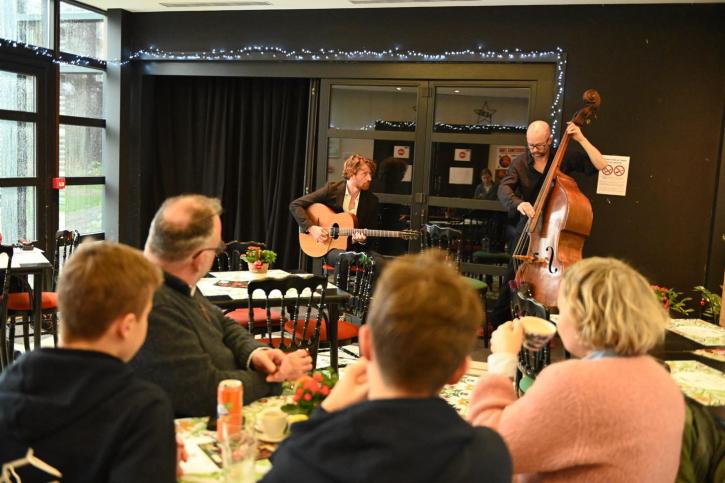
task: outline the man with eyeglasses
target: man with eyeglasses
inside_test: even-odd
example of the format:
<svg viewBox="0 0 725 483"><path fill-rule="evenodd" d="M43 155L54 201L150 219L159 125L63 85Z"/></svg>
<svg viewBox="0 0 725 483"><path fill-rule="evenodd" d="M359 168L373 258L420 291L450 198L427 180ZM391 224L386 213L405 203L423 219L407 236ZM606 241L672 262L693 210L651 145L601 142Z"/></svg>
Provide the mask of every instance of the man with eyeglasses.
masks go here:
<svg viewBox="0 0 725 483"><path fill-rule="evenodd" d="M498 188L498 199L509 212L506 234L510 253L512 253L522 233L527 219L534 215L534 204L556 152L551 149L553 140L549 123L538 119L529 125L526 135L528 150L514 158ZM578 126L571 122L567 124L566 132L583 148L583 152L570 144L569 148L565 154L559 170L566 174L574 172L583 172L590 175L606 167L606 162L601 153L583 134ZM514 278L513 266L510 262L498 300L490 319L496 327L510 318L510 291L507 283Z"/></svg>
<svg viewBox="0 0 725 483"><path fill-rule="evenodd" d="M162 387L170 396L176 417L207 416L216 414L216 392L218 383L226 378L242 380L244 402L249 403L260 398L281 393L281 381L296 379L313 366L308 352L301 350L287 354L278 349L271 349L255 340L249 331L225 316L196 289L197 282L209 272L215 257L224 247L221 237L221 207L219 200L199 195L183 195L166 200L159 209L151 223L144 256L164 271L164 283L155 293L149 320L146 342L131 363L138 375Z"/></svg>

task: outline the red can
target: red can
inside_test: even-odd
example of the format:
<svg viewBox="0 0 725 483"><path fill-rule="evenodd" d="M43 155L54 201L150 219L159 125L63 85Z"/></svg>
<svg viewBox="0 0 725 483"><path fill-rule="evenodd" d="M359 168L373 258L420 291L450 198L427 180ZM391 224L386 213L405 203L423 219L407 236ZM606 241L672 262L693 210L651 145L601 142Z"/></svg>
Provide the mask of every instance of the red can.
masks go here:
<svg viewBox="0 0 725 483"><path fill-rule="evenodd" d="M229 428L239 432L242 428L243 418L242 414L243 388L241 380L227 379L220 382L218 386L217 395L217 438L221 441L223 434L223 429L225 425Z"/></svg>

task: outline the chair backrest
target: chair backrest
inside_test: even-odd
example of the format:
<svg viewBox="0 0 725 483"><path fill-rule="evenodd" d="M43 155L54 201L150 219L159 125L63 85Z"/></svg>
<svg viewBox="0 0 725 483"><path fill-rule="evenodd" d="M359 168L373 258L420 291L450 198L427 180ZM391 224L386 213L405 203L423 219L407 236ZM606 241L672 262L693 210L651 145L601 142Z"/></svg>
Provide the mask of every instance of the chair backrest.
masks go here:
<svg viewBox="0 0 725 483"><path fill-rule="evenodd" d="M533 316L548 320L550 319L550 312L544 305L534 299L528 284L521 284L516 290L512 290L511 306L514 317ZM520 376L522 374L534 379L551 361L550 347L551 341L540 350L534 353L523 347L522 347L519 353L518 369L521 374L517 373L516 387L519 388Z"/></svg>
<svg viewBox="0 0 725 483"><path fill-rule="evenodd" d="M0 263L0 270L3 270L2 293L2 298L0 301L0 370L6 368L9 364L10 358L7 352L8 348L6 332L6 324L8 312L8 295L10 290L11 268L13 253L13 246L0 245L0 255L4 253L7 257L0 257L1 258L6 258L6 263Z"/></svg>
<svg viewBox="0 0 725 483"><path fill-rule="evenodd" d="M263 292L263 307L265 307L268 345L278 348L286 352L302 349L308 349L315 367L320 337L320 325L326 316L326 308L325 295L327 284L327 279L320 276L303 277L291 275L281 278L268 278L250 281L248 285L249 320L254 320L253 305L259 306L259 299L254 299L255 292ZM273 322L272 315L272 308L277 309L282 314L278 323ZM274 345L273 334L279 332L279 343Z"/></svg>
<svg viewBox="0 0 725 483"><path fill-rule="evenodd" d="M430 248L439 248L449 253L449 258L458 268L460 264L461 258L462 241L463 233L459 230L447 227L442 227L432 224L424 224L421 228L421 249L424 250Z"/></svg>
<svg viewBox="0 0 725 483"><path fill-rule="evenodd" d="M227 243L225 251L216 257L212 270L213 271L238 271L247 269L243 265L242 256L251 248L266 249L266 243L254 241L241 242L236 240Z"/></svg>
<svg viewBox="0 0 725 483"><path fill-rule="evenodd" d="M373 257L362 252L340 252L335 269L335 285L351 295L342 308L343 315L352 322L360 324L365 323L376 277L376 265Z"/></svg>
<svg viewBox="0 0 725 483"><path fill-rule="evenodd" d="M535 316L546 320L550 320L550 312L544 305L534 299L527 284L523 284L517 289L512 291L511 306L514 317Z"/></svg>
<svg viewBox="0 0 725 483"><path fill-rule="evenodd" d="M52 287L54 291L57 287L57 281L63 266L77 247L80 241L80 233L76 230L59 230L55 236L55 254L53 262L53 274Z"/></svg>

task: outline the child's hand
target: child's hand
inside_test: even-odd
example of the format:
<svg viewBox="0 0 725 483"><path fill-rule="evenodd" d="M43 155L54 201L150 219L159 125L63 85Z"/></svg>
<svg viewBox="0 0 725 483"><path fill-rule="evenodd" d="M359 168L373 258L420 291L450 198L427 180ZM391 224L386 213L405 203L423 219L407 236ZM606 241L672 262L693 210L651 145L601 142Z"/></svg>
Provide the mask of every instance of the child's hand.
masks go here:
<svg viewBox="0 0 725 483"><path fill-rule="evenodd" d="M366 400L369 386L368 384L367 367L368 361L364 358L360 358L355 364L347 367L344 375L338 382L328 396L321 404L323 409L329 412L341 410L353 404Z"/></svg>
<svg viewBox="0 0 725 483"><path fill-rule="evenodd" d="M519 353L523 340L523 330L518 322L518 318L517 320L507 322L499 326L493 333L491 337L490 345L492 353L507 352L515 355Z"/></svg>

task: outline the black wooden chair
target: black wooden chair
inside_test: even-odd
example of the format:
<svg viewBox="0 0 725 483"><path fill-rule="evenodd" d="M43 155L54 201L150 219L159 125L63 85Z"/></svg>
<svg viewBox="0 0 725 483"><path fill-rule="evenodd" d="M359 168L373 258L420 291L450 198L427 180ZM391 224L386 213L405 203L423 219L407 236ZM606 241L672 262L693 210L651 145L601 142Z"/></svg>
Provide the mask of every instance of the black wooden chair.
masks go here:
<svg viewBox="0 0 725 483"><path fill-rule="evenodd" d="M431 248L438 248L447 252L448 256L447 260L454 264L455 268L460 271L461 265L463 237L463 232L459 230L447 227L442 227L432 224L424 224L421 228L421 251ZM488 290L488 285L481 279L471 275L472 274L463 274L472 287L479 292L480 297L483 309L483 320L480 334L483 336L484 346L487 346L489 338L488 324L486 316L486 294Z"/></svg>
<svg viewBox="0 0 725 483"><path fill-rule="evenodd" d="M357 334L357 327L366 322L368 308L371 300L377 275L376 263L373 257L363 252L348 251L340 253L335 270L335 285L351 295L342 307L341 322L354 324L356 338ZM351 337L342 337L345 331L342 326L339 326L340 339L347 339Z"/></svg>
<svg viewBox="0 0 725 483"><path fill-rule="evenodd" d="M80 242L80 233L76 230L59 230L55 236L55 243L51 292L41 292L41 307L43 315L43 333L50 333L53 337L54 345L57 346L58 333L57 300L57 284L60 273L66 261L70 258ZM30 347L30 319L33 308L32 303L33 298L32 290L42 290L42 287L35 287L31 290L28 285L28 290L24 292L11 293L8 297L8 311L10 318L8 325L8 339L12 342L15 338L15 331L18 317L24 329L22 335L26 352Z"/></svg>
<svg viewBox="0 0 725 483"><path fill-rule="evenodd" d="M263 242L252 241L242 242L236 240L226 243L226 247L224 252L217 256L211 271L241 271L246 269L245 263L241 257L251 248L266 249L266 244Z"/></svg>
<svg viewBox="0 0 725 483"><path fill-rule="evenodd" d="M303 277L291 275L280 279L269 278L251 281L248 286L249 317L253 318L253 305L260 302L253 296L262 291L265 316L265 335L261 340L270 346L288 352L300 349L307 349L311 356L315 368L320 339L321 322L324 318L327 326L325 294L328 280L321 276ZM275 312L281 314L278 322L272 316Z"/></svg>
<svg viewBox="0 0 725 483"><path fill-rule="evenodd" d="M267 249L265 242L249 241L244 242L236 241L227 242L225 251L221 255L216 256L212 271L224 272L227 271L242 271L247 269L246 264L241 257L251 248ZM246 309L231 309L224 314L244 327L249 327L249 311ZM251 330L255 333L264 333L266 327L264 310L256 307L253 311L254 319L253 326ZM273 313L272 315L274 322L279 322L279 313Z"/></svg>
<svg viewBox="0 0 725 483"><path fill-rule="evenodd" d="M518 356L518 364L515 382L515 386L520 394L524 394L536 377L545 367L551 363L551 346L552 342L550 341L541 350L534 352L522 347ZM548 320L550 319L550 313L546 307L534 299L529 288L526 284L522 284L516 290L512 291L512 310L514 317L519 318L526 316L533 316Z"/></svg>
<svg viewBox="0 0 725 483"><path fill-rule="evenodd" d="M421 249L424 250L430 248L438 248L447 252L449 257L449 261L455 264L456 269L460 269L461 255L463 233L459 230L447 227L443 227L433 224L424 224L421 228Z"/></svg>
<svg viewBox="0 0 725 483"><path fill-rule="evenodd" d="M6 327L8 318L8 298L10 287L10 281L12 273L11 267L13 254L13 247L1 245L0 248L0 254L5 254L6 263L2 263L0 267L4 272L2 287L2 295L0 301L0 370L5 369L10 363L12 358L7 352L13 350L13 346L9 341L7 337Z"/></svg>

